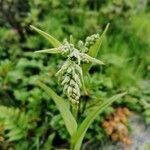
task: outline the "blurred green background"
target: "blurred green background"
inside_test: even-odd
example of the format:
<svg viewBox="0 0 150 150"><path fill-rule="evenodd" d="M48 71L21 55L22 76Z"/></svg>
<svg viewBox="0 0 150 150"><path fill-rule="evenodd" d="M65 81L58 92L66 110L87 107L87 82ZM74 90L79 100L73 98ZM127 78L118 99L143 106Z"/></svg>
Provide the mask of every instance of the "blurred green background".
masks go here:
<svg viewBox="0 0 150 150"><path fill-rule="evenodd" d="M39 35L32 31L28 26L32 24L62 41L65 38L69 38L70 34L74 36L76 40L84 40L86 36L96 33L102 33L107 23L111 23L109 29L105 37L100 51L98 57L107 64L105 67L93 66L90 71L91 76L89 85L87 85L90 90L91 96L94 101L89 100L83 102L80 112L80 119L84 117L86 113L84 106L88 108L99 99L106 99L113 94L123 91L129 91L124 101L119 101L112 106L101 116L99 116L89 130L85 138L85 142L93 140L96 144L109 138L101 126L102 121L117 107L125 106L137 114L143 116L146 124L150 124L150 47L150 2L147 0L44 0L0 0L0 106L5 106L6 109L0 109L0 136L4 138L0 144L0 149L7 149L10 147L16 150L32 150L39 149L48 150L57 147L68 147L69 137L65 129L64 124L58 111L53 103L43 91L34 84L35 78L41 78L59 94L63 96L61 87L58 84L55 74L62 62L59 56L50 55L40 55L32 53L36 50L52 47L47 41ZM2 126L5 129L1 131Z"/></svg>

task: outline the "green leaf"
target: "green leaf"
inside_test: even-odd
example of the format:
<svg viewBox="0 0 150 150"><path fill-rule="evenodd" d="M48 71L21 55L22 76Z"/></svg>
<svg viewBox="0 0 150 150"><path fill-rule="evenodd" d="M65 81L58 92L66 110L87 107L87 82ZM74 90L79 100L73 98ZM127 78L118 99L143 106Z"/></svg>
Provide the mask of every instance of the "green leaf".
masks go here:
<svg viewBox="0 0 150 150"><path fill-rule="evenodd" d="M105 64L101 61L97 59L86 54L83 54L84 57L88 59L88 61L89 61L96 64L103 65Z"/></svg>
<svg viewBox="0 0 150 150"><path fill-rule="evenodd" d="M92 112L90 112L81 124L78 129L76 133L73 135L72 140L72 150L79 150L81 146L82 142L86 132L91 124L92 124L96 117L106 109L115 101L125 95L127 93L120 93L122 94L118 94L112 97L106 101L105 100L102 104L98 104Z"/></svg>
<svg viewBox="0 0 150 150"><path fill-rule="evenodd" d="M51 150L52 148L52 143L54 139L55 135L55 133L53 133L49 135L48 138L45 143L43 147L44 147L44 150Z"/></svg>
<svg viewBox="0 0 150 150"><path fill-rule="evenodd" d="M68 131L71 136L76 132L77 128L77 123L75 119L69 109L66 102L65 103L64 99L59 96L49 87L43 83L39 81L36 83L51 97L54 101L56 105L59 110L64 121L66 127Z"/></svg>
<svg viewBox="0 0 150 150"><path fill-rule="evenodd" d="M150 116L150 107L148 110L147 108L144 112L145 117L146 116Z"/></svg>
<svg viewBox="0 0 150 150"><path fill-rule="evenodd" d="M6 135L6 136L11 138L12 137L17 136L15 135L20 135L20 137L23 136L23 135L20 129L16 128L12 129L14 130L9 131Z"/></svg>
<svg viewBox="0 0 150 150"><path fill-rule="evenodd" d="M56 48L57 47L61 46L62 45L61 42L60 42L52 36L45 32L31 25L30 26L30 27L44 37L52 44L52 46Z"/></svg>
<svg viewBox="0 0 150 150"><path fill-rule="evenodd" d="M49 53L53 54L62 53L62 51L57 48L50 48L52 49L47 49L35 51L35 53Z"/></svg>
<svg viewBox="0 0 150 150"><path fill-rule="evenodd" d="M97 40L94 45L90 47L88 54L90 56L96 58L101 46L102 42L102 41L107 30L108 30L109 24L107 24L103 32L99 38ZM91 64L84 64L83 67L83 73L86 74L90 68L91 66Z"/></svg>
<svg viewBox="0 0 150 150"><path fill-rule="evenodd" d="M9 132L11 133L7 135L5 135L9 137L8 141L10 142L13 141L18 141L23 138L23 134L18 132L19 133L17 133L13 135L13 133Z"/></svg>
<svg viewBox="0 0 150 150"><path fill-rule="evenodd" d="M70 43L75 44L75 41L72 35L70 35Z"/></svg>
<svg viewBox="0 0 150 150"><path fill-rule="evenodd" d="M96 57L100 49L100 47L102 43L102 41L107 30L108 30L109 24L110 23L108 23L105 28L103 32L99 38L93 46L91 46L91 48L89 50L88 55L93 56L91 57Z"/></svg>

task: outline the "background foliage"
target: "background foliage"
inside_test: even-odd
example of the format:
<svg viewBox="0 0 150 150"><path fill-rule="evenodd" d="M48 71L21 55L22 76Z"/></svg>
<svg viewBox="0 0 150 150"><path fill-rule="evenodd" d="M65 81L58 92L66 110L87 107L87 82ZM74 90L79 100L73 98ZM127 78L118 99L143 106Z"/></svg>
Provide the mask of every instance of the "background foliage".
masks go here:
<svg viewBox="0 0 150 150"><path fill-rule="evenodd" d="M35 79L40 78L55 90L58 94L62 95L62 90L56 79L55 74L61 63L59 56L33 54L33 51L50 47L49 43L39 35L30 30L29 25L32 24L51 34L61 40L65 37L69 38L70 34L74 36L76 40L83 39L87 36L97 32L102 32L107 23L110 22L110 27L104 40L98 57L106 63L106 67L93 66L90 71L91 77L86 80L90 80L90 84L86 85L90 93L90 97L86 98L82 97L82 102L80 108L80 119L83 118L98 101L107 99L110 95L127 90L128 94L123 101L117 102L106 111L103 115L98 117L95 122L90 128L88 134L86 135L85 142L93 141L98 143L108 138L101 124L105 118L117 108L123 106L134 112L143 116L148 125L150 122L150 77L148 73L150 70L149 48L150 50L150 21L149 2L146 0L84 0L77 1L73 0L48 0L44 1L40 0L0 0L0 149L7 149L12 146L15 150L38 149L48 150L52 147L67 147L68 143L68 135L65 129L64 124L54 104L42 90L34 84ZM95 100L90 101L91 98Z"/></svg>

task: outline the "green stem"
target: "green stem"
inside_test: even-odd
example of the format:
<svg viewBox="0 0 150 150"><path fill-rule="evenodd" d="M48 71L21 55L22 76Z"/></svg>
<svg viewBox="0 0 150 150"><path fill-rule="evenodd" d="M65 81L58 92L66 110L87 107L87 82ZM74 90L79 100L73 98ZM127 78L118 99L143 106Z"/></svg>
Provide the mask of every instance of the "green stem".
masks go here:
<svg viewBox="0 0 150 150"><path fill-rule="evenodd" d="M72 108L72 113L76 120L77 120L78 115L78 111L79 107L78 103L73 103L71 104Z"/></svg>
<svg viewBox="0 0 150 150"><path fill-rule="evenodd" d="M75 142L73 140L73 135L70 140L70 150L75 150Z"/></svg>

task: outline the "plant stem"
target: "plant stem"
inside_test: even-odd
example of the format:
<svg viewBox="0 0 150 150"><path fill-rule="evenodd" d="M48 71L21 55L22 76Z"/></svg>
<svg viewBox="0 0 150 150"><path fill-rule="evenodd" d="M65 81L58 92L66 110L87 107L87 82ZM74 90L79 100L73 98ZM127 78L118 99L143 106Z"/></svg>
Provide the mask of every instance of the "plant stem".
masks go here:
<svg viewBox="0 0 150 150"><path fill-rule="evenodd" d="M79 107L78 103L71 103L72 109L72 113L76 120L77 120L78 115L78 111Z"/></svg>

